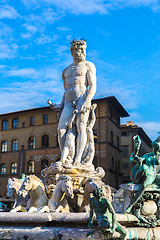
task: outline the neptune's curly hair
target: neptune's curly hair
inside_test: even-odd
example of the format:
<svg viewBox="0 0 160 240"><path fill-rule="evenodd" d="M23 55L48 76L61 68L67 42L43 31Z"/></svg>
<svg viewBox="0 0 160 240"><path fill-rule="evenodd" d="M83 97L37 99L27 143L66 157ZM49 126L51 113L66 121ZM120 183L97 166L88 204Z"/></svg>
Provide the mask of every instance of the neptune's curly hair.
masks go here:
<svg viewBox="0 0 160 240"><path fill-rule="evenodd" d="M73 39L73 41L71 41L70 49L72 54L73 54L73 52L77 49L78 45L83 45L88 46L86 45L86 41L83 37L82 39L78 40Z"/></svg>

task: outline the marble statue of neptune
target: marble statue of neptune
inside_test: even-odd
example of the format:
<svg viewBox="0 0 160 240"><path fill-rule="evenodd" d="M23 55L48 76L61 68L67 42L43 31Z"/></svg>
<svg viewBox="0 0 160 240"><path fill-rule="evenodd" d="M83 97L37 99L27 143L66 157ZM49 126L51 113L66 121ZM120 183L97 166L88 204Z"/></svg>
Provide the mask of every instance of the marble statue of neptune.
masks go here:
<svg viewBox="0 0 160 240"><path fill-rule="evenodd" d="M81 164L82 157L86 144L87 139L87 135L86 128L88 120L91 107L91 101L95 94L96 90L96 69L93 63L85 60L86 56L86 41L83 39L80 40L72 40L70 49L73 59L73 63L69 65L66 69L63 70L62 75L64 87L65 90L61 104L57 105L55 108L59 108L63 109L61 115L59 122L58 129L58 138L61 152L62 152L65 144L68 123L70 120L75 109L78 111L76 118L76 125L78 133L76 143L76 153L75 157L74 164Z"/></svg>

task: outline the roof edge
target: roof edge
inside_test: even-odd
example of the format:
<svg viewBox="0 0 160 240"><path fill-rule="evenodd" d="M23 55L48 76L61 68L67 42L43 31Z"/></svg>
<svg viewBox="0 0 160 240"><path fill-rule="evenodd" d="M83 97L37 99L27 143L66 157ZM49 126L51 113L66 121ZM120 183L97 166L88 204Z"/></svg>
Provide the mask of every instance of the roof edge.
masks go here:
<svg viewBox="0 0 160 240"><path fill-rule="evenodd" d="M121 115L119 116L123 117L127 117L130 116L128 113L123 107L117 99L117 98L113 96L108 96L110 97L98 98L96 100L96 98L92 100L93 102L104 101L106 100L107 101L111 102L119 111ZM46 109L51 107L48 106L43 106L45 107L41 107L28 109L16 111L11 112L7 113L0 114L0 116L7 116L9 115L22 113L32 111L41 110Z"/></svg>

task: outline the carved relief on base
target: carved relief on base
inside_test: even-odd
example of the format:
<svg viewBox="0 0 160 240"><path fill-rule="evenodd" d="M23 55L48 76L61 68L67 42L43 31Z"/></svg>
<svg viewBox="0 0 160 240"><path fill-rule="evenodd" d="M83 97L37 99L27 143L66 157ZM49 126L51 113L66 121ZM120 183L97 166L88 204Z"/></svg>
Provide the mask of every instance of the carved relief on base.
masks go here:
<svg viewBox="0 0 160 240"><path fill-rule="evenodd" d="M144 193L140 199L135 203L132 209L131 213L136 216L139 220L138 226L154 227L158 224L160 217L160 190L158 185L154 184L152 184L146 188ZM139 185L137 184L132 184L134 185L127 186L125 190L124 201L124 213L127 208L130 205L131 201L138 190L139 189Z"/></svg>

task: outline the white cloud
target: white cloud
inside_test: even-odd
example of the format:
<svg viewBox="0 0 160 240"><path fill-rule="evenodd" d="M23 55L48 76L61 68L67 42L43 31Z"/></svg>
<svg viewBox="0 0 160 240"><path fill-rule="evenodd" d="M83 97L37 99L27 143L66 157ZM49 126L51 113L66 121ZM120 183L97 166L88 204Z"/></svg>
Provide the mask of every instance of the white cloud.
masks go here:
<svg viewBox="0 0 160 240"><path fill-rule="evenodd" d="M21 48L25 50L29 48L29 46L27 45L22 45Z"/></svg>
<svg viewBox="0 0 160 240"><path fill-rule="evenodd" d="M110 33L107 32L101 29L99 29L97 30L103 34L103 35L108 37L109 35L110 37Z"/></svg>
<svg viewBox="0 0 160 240"><path fill-rule="evenodd" d="M51 36L47 36L49 35L45 33L47 24L52 24L63 16L59 10L59 12L55 12L55 10L51 8L47 8L43 9L43 7L41 12L40 10L37 14L33 13L24 17L25 22L26 23L22 25L25 29L26 30L21 33L21 37L25 39L29 39L33 37L34 37L35 41L34 42L38 44L42 44L49 43L53 41L56 41L59 37L58 35L50 33Z"/></svg>
<svg viewBox="0 0 160 240"><path fill-rule="evenodd" d="M37 58L34 56L23 56L19 58L21 59L34 60Z"/></svg>
<svg viewBox="0 0 160 240"><path fill-rule="evenodd" d="M0 19L6 18L11 19L16 19L19 15L17 11L11 6L7 5L3 5L5 6L1 6L0 9Z"/></svg>
<svg viewBox="0 0 160 240"><path fill-rule="evenodd" d="M1 21L0 26L0 59L4 60L8 58L9 59L10 59L14 58L17 54L17 53L18 46L14 38L14 30L10 27L8 25L4 24Z"/></svg>
<svg viewBox="0 0 160 240"><path fill-rule="evenodd" d="M76 1L70 0L65 0L67 1L61 0L31 0L25 1L27 0L20 0L27 6L33 6L31 5L37 6L44 5L48 4L48 5L57 7L57 9L70 12L74 14L91 14L95 13L106 14L107 12L107 8L106 10L105 5L102 0L96 1L98 0L87 0L89 1L83 0Z"/></svg>
<svg viewBox="0 0 160 240"><path fill-rule="evenodd" d="M102 78L102 77L98 76L97 81L97 89L96 98L110 96L115 96L118 100L124 107L125 109L130 110L136 109L138 105L140 100L137 92L135 88L132 88L132 86L127 86L123 84L124 83L120 81L118 82L114 80L114 81L107 79Z"/></svg>
<svg viewBox="0 0 160 240"><path fill-rule="evenodd" d="M117 69L119 68L115 65L109 62L104 61L100 59L99 54L99 52L94 50L90 50L87 54L87 58L93 62L94 62L97 67L97 69L102 69L104 73L104 68L105 70L105 72L110 72L119 70Z"/></svg>
<svg viewBox="0 0 160 240"><path fill-rule="evenodd" d="M4 65L0 65L0 70L2 66L3 71L4 75L2 76L7 77L11 77L25 78L35 79L35 80L39 81L39 79L47 81L50 80L58 79L59 82L61 79L61 74L59 70L55 68L47 67L39 69L30 68L18 69L9 69L11 70L5 69L5 65Z"/></svg>
<svg viewBox="0 0 160 240"><path fill-rule="evenodd" d="M55 68L48 67L38 70L31 68L21 69L6 71L6 75L11 77L12 81L7 85L0 88L0 103L1 101L0 109L0 113L2 113L14 111L31 108L43 106L47 106L47 100L50 99L57 103L61 100L64 91L61 76L61 72ZM23 85L21 80L17 81L18 77L25 78L28 80L26 81L23 80Z"/></svg>
<svg viewBox="0 0 160 240"><path fill-rule="evenodd" d="M141 127L142 127L152 140L155 140L158 136L159 135L158 132L160 132L160 122L141 122L137 124Z"/></svg>
<svg viewBox="0 0 160 240"><path fill-rule="evenodd" d="M121 10L121 8L130 7L139 7L143 6L152 8L154 10L158 10L160 5L159 2L159 0L107 0L109 1L105 1L105 5L108 10L115 10L120 8Z"/></svg>
<svg viewBox="0 0 160 240"><path fill-rule="evenodd" d="M3 40L1 39L10 40L12 37L13 30L8 26L2 23L0 23L0 39Z"/></svg>
<svg viewBox="0 0 160 240"><path fill-rule="evenodd" d="M27 32L28 33L21 33L21 36L26 39L31 37L38 31L39 31L37 27L33 25L28 24L30 23L26 23L22 25L25 27L25 28Z"/></svg>
<svg viewBox="0 0 160 240"><path fill-rule="evenodd" d="M139 94L139 91L140 85L136 84L133 82L125 84L124 82L126 82L126 78L128 78L128 74L125 76L121 67L119 63L116 65L114 64L100 59L99 53L100 52L91 50L89 51L91 52L87 53L88 59L92 61L95 65L97 69L97 88L96 97L98 97L115 96L120 102L127 110L137 109L139 105L141 97ZM110 78L107 77L110 76Z"/></svg>
<svg viewBox="0 0 160 240"><path fill-rule="evenodd" d="M70 29L66 27L63 26L59 27L61 26L57 27L57 31L58 30L63 32L70 31Z"/></svg>
<svg viewBox="0 0 160 240"><path fill-rule="evenodd" d="M138 6L136 7L141 6L154 6L159 4L159 0L110 0L110 3L111 1L113 5L121 5L125 7L128 6Z"/></svg>
<svg viewBox="0 0 160 240"><path fill-rule="evenodd" d="M47 22L51 24L52 24L56 21L61 18L61 14L56 12L51 8L49 8L43 11L41 16L42 16L43 21Z"/></svg>
<svg viewBox="0 0 160 240"><path fill-rule="evenodd" d="M11 59L15 57L17 53L18 45L14 43L10 44L4 44L3 42L1 43L0 41L0 59Z"/></svg>
<svg viewBox="0 0 160 240"><path fill-rule="evenodd" d="M52 24L56 21L60 19L64 14L60 11L59 12L55 12L55 10L51 8L46 8L48 9L43 9L43 11L41 13L37 14L31 14L26 17L26 21L31 24L37 27L38 28L43 26L44 27L48 22L48 24ZM42 28L38 29L41 30L41 29Z"/></svg>
<svg viewBox="0 0 160 240"><path fill-rule="evenodd" d="M66 39L71 41L72 39L73 41L73 36L70 34L66 36Z"/></svg>
<svg viewBox="0 0 160 240"><path fill-rule="evenodd" d="M7 72L6 75L11 77L15 77L30 78L35 78L39 75L38 74L37 70L36 70L32 68L24 68L26 69L22 69L14 70L14 69Z"/></svg>
<svg viewBox="0 0 160 240"><path fill-rule="evenodd" d="M59 45L56 50L56 51L58 54L62 54L67 51L68 51L68 47L64 45Z"/></svg>
<svg viewBox="0 0 160 240"><path fill-rule="evenodd" d="M13 29L7 25L1 22L0 23L0 44L2 44L2 43L6 45L7 44L9 45L14 42L14 36L13 38L14 34L14 29Z"/></svg>
<svg viewBox="0 0 160 240"><path fill-rule="evenodd" d="M46 35L42 35L42 36L37 38L35 41L36 43L40 45L43 44L49 43L57 40L59 37L58 35L55 35L52 37Z"/></svg>
<svg viewBox="0 0 160 240"><path fill-rule="evenodd" d="M0 76L3 76L6 70L7 70L7 66L5 65L0 65Z"/></svg>
<svg viewBox="0 0 160 240"><path fill-rule="evenodd" d="M58 9L65 11L67 11L74 14L96 14L94 13L103 14L108 14L109 11L112 10L120 8L131 7L135 7L146 6L150 7L154 10L160 9L159 8L159 0L87 0L89 1L83 0L65 0L67 1L61 0L21 0L24 4L28 6L32 6L33 5L38 7L42 5L45 5L54 6Z"/></svg>
<svg viewBox="0 0 160 240"><path fill-rule="evenodd" d="M5 65L0 65L0 69L4 69L8 67Z"/></svg>

